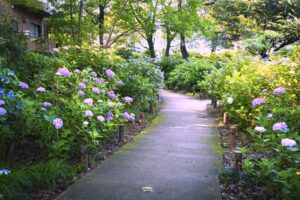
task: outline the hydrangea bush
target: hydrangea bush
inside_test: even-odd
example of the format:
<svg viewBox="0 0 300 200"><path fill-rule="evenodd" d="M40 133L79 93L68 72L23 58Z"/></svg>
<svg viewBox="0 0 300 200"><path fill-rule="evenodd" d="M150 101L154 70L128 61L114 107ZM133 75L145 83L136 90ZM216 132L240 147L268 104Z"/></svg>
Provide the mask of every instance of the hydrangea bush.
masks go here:
<svg viewBox="0 0 300 200"><path fill-rule="evenodd" d="M246 156L243 163L242 180L243 186L252 187L256 185L264 186L271 192L266 192L277 198L291 199L294 199L300 196L299 186L300 182L299 171L300 154L299 147L300 138L299 134L300 128L299 124L300 116L300 90L299 86L300 68L300 62L299 58L300 50L299 46L286 55L273 55L267 62L256 57L250 56L243 54L237 54L230 59L222 58L220 60L222 67L214 69L201 84L211 96L219 99L219 104L225 112L227 112L232 123L236 123L240 125L242 131L248 135L243 139L246 146L240 149Z"/></svg>

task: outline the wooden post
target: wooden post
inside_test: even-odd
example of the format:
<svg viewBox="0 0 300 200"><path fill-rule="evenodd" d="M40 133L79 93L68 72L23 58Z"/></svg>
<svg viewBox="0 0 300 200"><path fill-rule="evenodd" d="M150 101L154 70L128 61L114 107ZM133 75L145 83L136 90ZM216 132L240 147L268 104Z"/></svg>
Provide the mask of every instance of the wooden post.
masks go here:
<svg viewBox="0 0 300 200"><path fill-rule="evenodd" d="M230 125L229 136L229 148L231 148L231 149L235 147L235 142L236 144L235 138L237 131L237 127L236 125L232 125L231 127Z"/></svg>
<svg viewBox="0 0 300 200"><path fill-rule="evenodd" d="M224 128L226 128L227 130L228 126L228 116L227 112L224 112L223 118L223 122Z"/></svg>
<svg viewBox="0 0 300 200"><path fill-rule="evenodd" d="M140 112L139 119L139 124L140 126L144 126L145 124L145 117L144 112Z"/></svg>
<svg viewBox="0 0 300 200"><path fill-rule="evenodd" d="M217 100L214 96L211 100L211 105L212 103L213 108L217 108Z"/></svg>
<svg viewBox="0 0 300 200"><path fill-rule="evenodd" d="M242 152L240 151L234 150L233 152L234 162L233 169L240 169L238 170L242 169L242 158L243 160L242 156Z"/></svg>
<svg viewBox="0 0 300 200"><path fill-rule="evenodd" d="M158 92L157 94L157 100L161 99L160 98L160 96Z"/></svg>
<svg viewBox="0 0 300 200"><path fill-rule="evenodd" d="M154 114L154 107L152 102L150 102L150 106L149 110L150 114Z"/></svg>
<svg viewBox="0 0 300 200"><path fill-rule="evenodd" d="M123 125L119 125L119 143L124 143L125 141L125 126Z"/></svg>
<svg viewBox="0 0 300 200"><path fill-rule="evenodd" d="M88 169L88 150L87 146L81 145L81 161L85 170L87 171Z"/></svg>

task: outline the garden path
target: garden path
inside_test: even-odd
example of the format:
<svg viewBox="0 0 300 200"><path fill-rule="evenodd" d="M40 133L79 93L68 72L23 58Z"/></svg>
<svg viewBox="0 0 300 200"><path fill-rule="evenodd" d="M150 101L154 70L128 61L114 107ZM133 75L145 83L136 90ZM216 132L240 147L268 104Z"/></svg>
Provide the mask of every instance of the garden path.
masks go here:
<svg viewBox="0 0 300 200"><path fill-rule="evenodd" d="M57 198L60 200L169 200L209 200L220 199L220 193L217 181L217 167L218 160L214 148L217 138L216 130L213 126L214 119L210 117L206 110L206 106L209 102L205 100L201 101L194 98L168 91L162 91L161 95L164 100L164 103L160 113L151 126L138 135L133 141L125 145L117 152L98 167L73 185L65 192ZM144 187L150 187L151 192L146 192L141 189Z"/></svg>

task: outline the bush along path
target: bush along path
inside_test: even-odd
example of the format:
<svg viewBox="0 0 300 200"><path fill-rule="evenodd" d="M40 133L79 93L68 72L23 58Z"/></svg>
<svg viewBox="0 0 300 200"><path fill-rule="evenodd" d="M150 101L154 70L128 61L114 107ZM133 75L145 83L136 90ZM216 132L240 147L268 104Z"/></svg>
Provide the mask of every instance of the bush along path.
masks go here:
<svg viewBox="0 0 300 200"><path fill-rule="evenodd" d="M95 200L98 199L132 200L137 199L157 199L161 200L168 199L178 200L213 199L220 199L220 194L217 181L217 172L216 165L218 161L217 156L214 151L214 144L217 136L213 123L214 119L208 117L206 110L207 101L201 101L182 95L167 91L163 91L161 95L164 100L164 105L159 116L158 116L150 127L146 129L130 143L126 145L97 168L73 185L64 193L57 198L58 200L77 199Z"/></svg>

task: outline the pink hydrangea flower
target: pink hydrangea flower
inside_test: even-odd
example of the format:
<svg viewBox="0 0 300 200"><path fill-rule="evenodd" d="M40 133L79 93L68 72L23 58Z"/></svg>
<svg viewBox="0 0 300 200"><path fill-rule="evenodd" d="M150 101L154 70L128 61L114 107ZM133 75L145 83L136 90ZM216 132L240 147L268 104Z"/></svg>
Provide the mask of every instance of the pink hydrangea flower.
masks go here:
<svg viewBox="0 0 300 200"><path fill-rule="evenodd" d="M93 117L94 115L92 111L88 110L85 111L85 116L89 117Z"/></svg>
<svg viewBox="0 0 300 200"><path fill-rule="evenodd" d="M103 122L105 121L105 118L102 116L97 116L98 121Z"/></svg>
<svg viewBox="0 0 300 200"><path fill-rule="evenodd" d="M46 92L46 89L42 87L40 87L36 89L37 92L41 92L42 93Z"/></svg>
<svg viewBox="0 0 300 200"><path fill-rule="evenodd" d="M283 131L283 132L287 131L288 127L286 123L284 122L277 122L279 123L275 123L272 128L273 131Z"/></svg>
<svg viewBox="0 0 300 200"><path fill-rule="evenodd" d="M63 126L63 120L59 118L57 118L53 120L53 124L56 129L61 129Z"/></svg>
<svg viewBox="0 0 300 200"><path fill-rule="evenodd" d="M80 96L85 96L85 93L81 90L79 90L78 93Z"/></svg>
<svg viewBox="0 0 300 200"><path fill-rule="evenodd" d="M90 106L93 106L93 99L91 98L87 98L89 99L84 99L84 103Z"/></svg>
<svg viewBox="0 0 300 200"><path fill-rule="evenodd" d="M263 127L258 126L254 128L256 129L255 130L262 133L268 131Z"/></svg>
<svg viewBox="0 0 300 200"><path fill-rule="evenodd" d="M282 139L281 141L281 145L284 146L288 147L292 147L297 145L296 141L292 139L284 138L286 139Z"/></svg>
<svg viewBox="0 0 300 200"><path fill-rule="evenodd" d="M124 96L124 101L128 103L130 103L134 100L130 97L126 96L125 98Z"/></svg>
<svg viewBox="0 0 300 200"><path fill-rule="evenodd" d="M91 89L93 90L92 91L97 94L100 94L100 89L96 87L95 87Z"/></svg>
<svg viewBox="0 0 300 200"><path fill-rule="evenodd" d="M110 107L114 107L115 105L115 103L113 102L108 102L108 106Z"/></svg>

